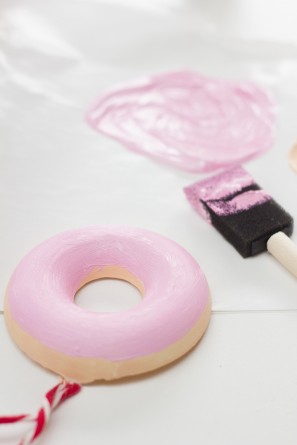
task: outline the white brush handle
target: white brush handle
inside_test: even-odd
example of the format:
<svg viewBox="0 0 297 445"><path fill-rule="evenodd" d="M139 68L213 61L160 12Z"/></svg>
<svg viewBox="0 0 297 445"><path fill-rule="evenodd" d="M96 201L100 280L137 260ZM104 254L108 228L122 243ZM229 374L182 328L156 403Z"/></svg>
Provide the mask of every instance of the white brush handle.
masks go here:
<svg viewBox="0 0 297 445"><path fill-rule="evenodd" d="M289 237L282 232L278 232L270 237L267 243L267 250L293 275L297 278L297 247Z"/></svg>

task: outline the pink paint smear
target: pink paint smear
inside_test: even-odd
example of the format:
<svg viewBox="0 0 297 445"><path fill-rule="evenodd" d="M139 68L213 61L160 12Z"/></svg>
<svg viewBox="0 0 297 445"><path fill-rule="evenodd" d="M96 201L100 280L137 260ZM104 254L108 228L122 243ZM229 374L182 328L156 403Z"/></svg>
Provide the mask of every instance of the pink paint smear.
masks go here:
<svg viewBox="0 0 297 445"><path fill-rule="evenodd" d="M97 131L118 141L128 149L190 172L208 172L242 163L270 149L273 143L274 114L272 100L262 89L251 83L237 83L219 79L213 79L194 72L183 71L157 75L120 87L101 95L87 113L87 122Z"/></svg>

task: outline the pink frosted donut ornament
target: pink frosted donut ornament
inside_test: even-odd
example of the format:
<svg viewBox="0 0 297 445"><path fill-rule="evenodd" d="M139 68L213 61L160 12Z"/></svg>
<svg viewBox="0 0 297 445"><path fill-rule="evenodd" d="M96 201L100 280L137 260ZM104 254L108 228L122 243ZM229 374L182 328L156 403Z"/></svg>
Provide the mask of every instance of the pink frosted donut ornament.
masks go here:
<svg viewBox="0 0 297 445"><path fill-rule="evenodd" d="M202 270L192 256L176 243L157 234L137 228L99 226L68 231L57 235L40 244L24 257L14 272L8 286L5 302L5 318L9 332L16 344L34 361L67 379L83 383L99 380L111 380L147 372L161 367L179 358L188 351L199 341L208 325L211 309L208 285ZM123 279L136 286L144 297L141 302L129 310L117 313L93 312L77 306L74 302L75 293L88 282L105 277Z"/></svg>

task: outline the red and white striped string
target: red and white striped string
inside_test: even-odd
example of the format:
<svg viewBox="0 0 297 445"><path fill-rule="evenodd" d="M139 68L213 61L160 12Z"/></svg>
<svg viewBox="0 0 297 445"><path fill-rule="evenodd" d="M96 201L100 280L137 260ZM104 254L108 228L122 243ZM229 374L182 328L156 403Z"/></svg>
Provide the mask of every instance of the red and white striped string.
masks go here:
<svg viewBox="0 0 297 445"><path fill-rule="evenodd" d="M22 438L18 445L30 445L38 439L44 430L54 409L58 407L63 401L79 392L81 388L80 384L62 381L45 394L41 407L36 415L34 416L28 414L24 414L11 416L0 416L0 424L10 424L20 422L30 422L32 426L28 433Z"/></svg>

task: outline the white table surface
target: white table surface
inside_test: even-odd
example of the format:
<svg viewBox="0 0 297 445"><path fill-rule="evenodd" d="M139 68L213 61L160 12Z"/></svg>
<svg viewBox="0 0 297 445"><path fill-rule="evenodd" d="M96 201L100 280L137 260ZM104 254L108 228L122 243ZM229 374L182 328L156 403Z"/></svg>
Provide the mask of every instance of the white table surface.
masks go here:
<svg viewBox="0 0 297 445"><path fill-rule="evenodd" d="M1 284L0 309L8 279L16 264L27 251L42 240L62 230L92 224L121 223L144 227L170 237L188 249L205 270L212 292L214 313L206 335L194 351L174 365L152 375L114 384L99 384L84 387L82 393L66 403L53 416L40 444L137 444L194 445L297 444L297 359L297 282L267 254L245 261L191 210L182 193L182 187L202 176L180 172L127 151L117 143L93 132L84 121L84 113L90 102L106 88L141 75L167 70L189 68L217 77L256 81L273 92L277 107L277 137L273 149L265 155L248 163L246 167L265 188L297 218L296 196L297 176L287 166L287 152L297 137L297 28L295 22L297 5L295 1L219 0L82 1L29 1L3 0L0 6L0 116ZM0 374L0 413L35 412L43 395L57 381L56 377L40 368L19 352L10 339L0 314L1 367ZM125 283L105 282L89 285L78 295L77 304L97 310L122 310L136 303L140 297L135 289ZM0 430L0 444L15 444L21 429L3 426Z"/></svg>

